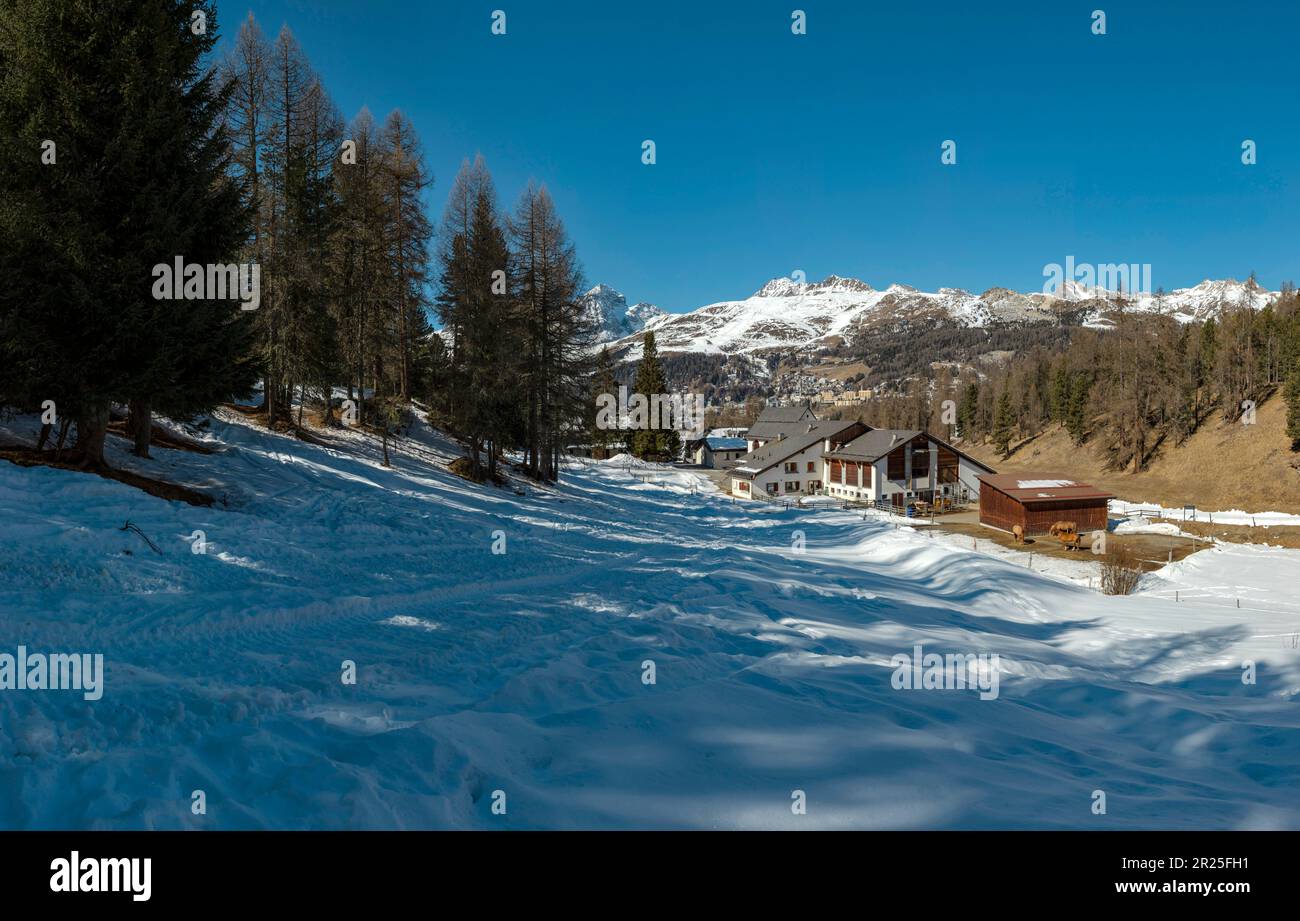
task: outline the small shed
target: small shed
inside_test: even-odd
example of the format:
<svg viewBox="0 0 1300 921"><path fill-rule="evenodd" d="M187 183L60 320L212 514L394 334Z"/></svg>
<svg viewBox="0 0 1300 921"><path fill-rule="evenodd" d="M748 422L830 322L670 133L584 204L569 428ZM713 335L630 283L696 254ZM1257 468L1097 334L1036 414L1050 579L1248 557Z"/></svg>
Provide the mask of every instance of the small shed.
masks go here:
<svg viewBox="0 0 1300 921"><path fill-rule="evenodd" d="M981 524L1008 532L1019 524L1026 535L1047 533L1057 520L1075 521L1079 531L1104 530L1107 526L1108 503L1114 496L1091 485L1062 476L987 474L980 476L979 515Z"/></svg>

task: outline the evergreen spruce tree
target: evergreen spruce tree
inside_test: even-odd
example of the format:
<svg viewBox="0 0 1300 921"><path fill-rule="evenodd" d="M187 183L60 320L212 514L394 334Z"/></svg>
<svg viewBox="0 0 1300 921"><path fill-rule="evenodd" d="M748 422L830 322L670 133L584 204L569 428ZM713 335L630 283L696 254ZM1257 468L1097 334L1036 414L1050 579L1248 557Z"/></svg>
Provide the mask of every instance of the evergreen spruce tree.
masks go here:
<svg viewBox="0 0 1300 921"><path fill-rule="evenodd" d="M609 452L611 448L621 443L623 437L615 419L615 427L601 426L598 421L598 400L603 396L617 398L618 385L615 377L613 363L607 347L602 347L597 359L596 370L592 378L588 415L590 430L590 438L593 448Z"/></svg>
<svg viewBox="0 0 1300 921"><path fill-rule="evenodd" d="M667 394L666 380L659 360L654 332L645 332L643 343L643 354L637 370L632 391L644 397L648 417L644 426L635 429L631 436L632 453L638 457L674 457L680 449L680 437L677 431L669 427L663 427L663 418L654 418L655 396Z"/></svg>
<svg viewBox="0 0 1300 921"><path fill-rule="evenodd" d="M1203 370L1208 380L1212 379L1217 365L1218 341L1218 330L1216 321L1213 316L1206 320L1201 329L1200 351Z"/></svg>
<svg viewBox="0 0 1300 921"><path fill-rule="evenodd" d="M964 439L973 439L977 433L978 410L980 399L980 386L978 382L971 382L964 389L959 403L957 416L958 424L958 434Z"/></svg>
<svg viewBox="0 0 1300 921"><path fill-rule="evenodd" d="M1291 441L1291 450L1295 451L1300 450L1300 362L1297 362L1287 380L1285 391L1286 415L1286 435Z"/></svg>
<svg viewBox="0 0 1300 921"><path fill-rule="evenodd" d="M248 323L234 300L156 299L154 267L182 257L187 265L232 262L248 227L237 189L227 178L226 143L219 121L227 95L204 63L217 38L213 4L133 3L108 13L92 4L51 4L30 0L6 2L0 36L0 272L6 280L0 302L0 395L28 404L54 398L59 414L76 419L78 452L87 466L102 466L110 402L130 403L139 454L147 454L152 411L190 415L249 385L251 368L243 357ZM190 18L195 6L205 14L206 29L196 35Z"/></svg>
<svg viewBox="0 0 1300 921"><path fill-rule="evenodd" d="M1009 456L1015 418L1009 389L1003 389L997 400L993 429L993 443L1004 459Z"/></svg>
<svg viewBox="0 0 1300 921"><path fill-rule="evenodd" d="M1076 373L1071 376L1069 388L1064 425L1074 444L1079 445L1083 443L1087 432L1088 410L1090 395L1090 383L1087 373Z"/></svg>

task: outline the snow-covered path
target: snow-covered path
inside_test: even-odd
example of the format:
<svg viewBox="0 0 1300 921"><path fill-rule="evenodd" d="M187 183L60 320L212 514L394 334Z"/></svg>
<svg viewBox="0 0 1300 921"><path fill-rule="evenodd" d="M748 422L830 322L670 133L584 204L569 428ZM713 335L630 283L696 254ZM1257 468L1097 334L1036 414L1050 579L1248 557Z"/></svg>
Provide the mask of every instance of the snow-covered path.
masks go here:
<svg viewBox="0 0 1300 921"><path fill-rule="evenodd" d="M781 510L728 503L686 472L592 464L575 467L557 490L473 488L440 468L453 449L431 432L384 470L373 445L347 432L336 451L253 430L233 417L213 422L214 457L159 450L153 469L226 498L210 510L164 502L109 480L0 463L0 651L103 652L108 669L103 699L87 702L75 691L0 691L0 827L711 827L1300 827L1299 650L1292 647L1300 553L1249 547L1211 549L1170 567L1131 598L1105 598L1064 580L849 513ZM986 701L974 690L894 690L890 658L920 645L935 652L1000 655L1000 694ZM1230 607L1244 582L1255 589L1249 611ZM160 546L160 555L121 525L128 519ZM191 791L206 792L207 815L191 814ZM356 685L339 680L344 659L357 663ZM1244 659L1256 661L1257 684L1241 683ZM1106 791L1107 814L1092 814L1093 790ZM1174 603L1168 591L1196 590L1198 603ZM806 793L807 815L791 813L794 790ZM190 553L193 531L206 533L206 554ZM496 790L505 792L506 814L492 812Z"/></svg>

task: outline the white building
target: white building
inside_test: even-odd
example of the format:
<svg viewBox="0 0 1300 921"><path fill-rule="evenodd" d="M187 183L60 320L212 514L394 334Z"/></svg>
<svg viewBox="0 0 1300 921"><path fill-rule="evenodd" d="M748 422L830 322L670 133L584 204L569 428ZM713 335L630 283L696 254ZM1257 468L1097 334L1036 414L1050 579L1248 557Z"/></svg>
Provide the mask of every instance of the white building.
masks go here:
<svg viewBox="0 0 1300 921"><path fill-rule="evenodd" d="M824 456L868 430L862 422L835 421L809 421L790 427L778 437L742 457L731 471L730 490L732 495L743 498L807 495L820 493L825 483Z"/></svg>
<svg viewBox="0 0 1300 921"><path fill-rule="evenodd" d="M826 494L854 501L885 501L900 509L917 500L930 502L945 498L958 502L968 502L978 498L980 483L978 476L996 472L936 437L917 430L872 429L826 454L824 487Z"/></svg>

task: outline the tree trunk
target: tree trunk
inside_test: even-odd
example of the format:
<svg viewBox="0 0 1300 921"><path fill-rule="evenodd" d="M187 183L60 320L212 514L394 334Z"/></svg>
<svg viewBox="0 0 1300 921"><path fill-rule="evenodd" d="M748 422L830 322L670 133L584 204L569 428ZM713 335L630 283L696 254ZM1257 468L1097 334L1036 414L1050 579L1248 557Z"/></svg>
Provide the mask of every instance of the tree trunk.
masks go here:
<svg viewBox="0 0 1300 921"><path fill-rule="evenodd" d="M104 456L104 445L109 417L109 407L106 401L86 407L77 416L77 439L75 447L81 458L82 467L102 468L107 466Z"/></svg>
<svg viewBox="0 0 1300 921"><path fill-rule="evenodd" d="M137 456L143 458L150 458L151 428L151 405L148 400L129 400L129 415L126 429L132 434L134 442L133 453Z"/></svg>
<svg viewBox="0 0 1300 921"><path fill-rule="evenodd" d="M36 448L37 452L42 451L48 439L53 427L51 423L44 423L41 427Z"/></svg>
<svg viewBox="0 0 1300 921"><path fill-rule="evenodd" d="M333 427L335 423L334 419L332 403L332 386L327 382L322 385L323 409L323 419L322 424L324 428Z"/></svg>
<svg viewBox="0 0 1300 921"><path fill-rule="evenodd" d="M55 461L59 460L72 420L70 417L64 417L60 424L60 427L55 449Z"/></svg>

